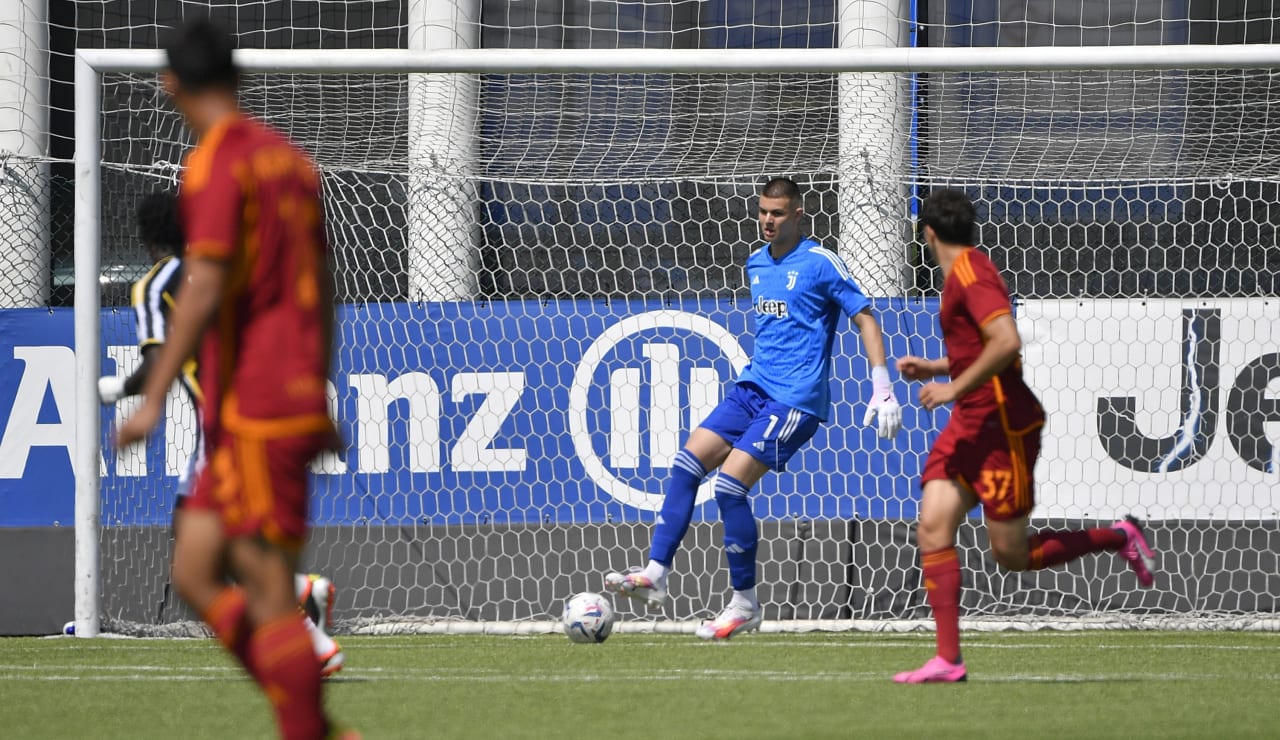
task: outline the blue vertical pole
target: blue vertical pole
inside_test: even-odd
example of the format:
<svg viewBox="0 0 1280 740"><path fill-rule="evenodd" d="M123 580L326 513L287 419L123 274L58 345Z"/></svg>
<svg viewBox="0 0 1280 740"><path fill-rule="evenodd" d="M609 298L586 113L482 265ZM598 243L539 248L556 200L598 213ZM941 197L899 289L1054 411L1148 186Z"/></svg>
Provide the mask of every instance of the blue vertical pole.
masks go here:
<svg viewBox="0 0 1280 740"><path fill-rule="evenodd" d="M912 227L912 233L918 240L918 219L921 202L920 191L920 183L921 177L919 155L919 113L920 97L918 73L911 73L909 99L911 107L909 142L909 170L910 184L909 211ZM910 0L909 13L909 46L916 49L919 44L919 0Z"/></svg>

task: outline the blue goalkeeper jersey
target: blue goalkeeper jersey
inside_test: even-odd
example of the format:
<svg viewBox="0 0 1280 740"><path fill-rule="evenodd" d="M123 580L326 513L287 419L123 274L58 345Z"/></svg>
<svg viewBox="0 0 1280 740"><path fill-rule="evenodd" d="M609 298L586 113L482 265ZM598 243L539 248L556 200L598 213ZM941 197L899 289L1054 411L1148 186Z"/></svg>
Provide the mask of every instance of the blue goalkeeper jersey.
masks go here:
<svg viewBox="0 0 1280 740"><path fill-rule="evenodd" d="M850 275L843 261L812 238L804 238L797 247L780 260L773 259L768 243L749 256L745 274L750 285L756 329L753 358L737 380L758 386L774 400L826 420L829 414L831 353L841 313L852 316L869 307L870 303Z"/></svg>

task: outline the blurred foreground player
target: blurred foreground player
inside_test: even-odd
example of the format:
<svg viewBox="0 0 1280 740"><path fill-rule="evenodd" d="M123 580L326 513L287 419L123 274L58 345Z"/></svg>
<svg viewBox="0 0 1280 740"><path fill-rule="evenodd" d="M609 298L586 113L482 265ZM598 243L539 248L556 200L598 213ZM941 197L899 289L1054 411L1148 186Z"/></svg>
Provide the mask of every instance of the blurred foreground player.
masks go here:
<svg viewBox="0 0 1280 740"><path fill-rule="evenodd" d="M960 568L955 545L956 534L968 511L981 502L993 556L999 565L1014 571L1037 570L1059 565L1089 553L1114 550L1130 565L1142 587L1153 585L1154 556L1138 520L1129 516L1109 527L1077 531L1044 531L1028 536L1029 515L1034 507L1033 474L1045 417L1039 401L1022 378L1020 355L1021 345L1006 284L987 255L972 246L976 213L967 196L955 190L939 190L928 197L920 215L925 240L944 274L940 320L947 356L933 361L911 356L898 359L897 368L904 378L926 381L949 373L950 382L928 382L918 394L922 405L931 410L955 402L949 422L934 444L924 468L917 538L926 592L936 623L937 654L920 668L895 675L895 683L959 682L968 678L959 647Z"/></svg>
<svg viewBox="0 0 1280 740"><path fill-rule="evenodd" d="M164 87L199 141L186 162L179 196L186 246L181 289L171 313L166 340L149 371L138 410L117 430L118 447L143 440L161 419L166 392L198 345L206 462L187 501L176 537L173 576L177 589L258 684L273 707L280 735L288 740L353 737L332 727L322 707L321 668L295 599L295 571L307 531L308 464L319 452L336 447L338 439L327 409L325 381L330 364L334 313L321 212L319 175L310 159L279 133L240 110L231 36L207 21L191 21L168 39Z"/></svg>
<svg viewBox="0 0 1280 740"><path fill-rule="evenodd" d="M177 199L171 192L157 191L141 198L136 211L136 222L141 240L153 263L149 271L131 289L131 302L136 318L141 362L129 376L106 376L99 379L98 385L101 403L110 404L141 392L161 347L165 342L171 311L181 286L181 256L185 240L182 232ZM339 645L325 631L330 625L335 592L332 582L321 575L297 573L295 577L295 590L300 605L308 616L306 624L325 677L342 669L344 657ZM203 465L203 445L200 424L196 424L195 453L180 472L178 488L173 510L175 529L188 493L191 478ZM198 408L202 397L197 376L197 361L191 357L182 366L178 379L192 408ZM165 584L164 602L168 600L169 584Z"/></svg>

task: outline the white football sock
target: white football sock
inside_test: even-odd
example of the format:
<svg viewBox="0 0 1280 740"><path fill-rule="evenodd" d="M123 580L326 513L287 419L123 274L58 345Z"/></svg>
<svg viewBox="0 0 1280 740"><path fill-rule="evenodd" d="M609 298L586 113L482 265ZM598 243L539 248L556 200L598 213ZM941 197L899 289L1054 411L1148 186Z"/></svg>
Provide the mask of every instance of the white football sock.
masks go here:
<svg viewBox="0 0 1280 740"><path fill-rule="evenodd" d="M642 573L660 586L665 586L666 581L671 569L655 561L650 560Z"/></svg>
<svg viewBox="0 0 1280 740"><path fill-rule="evenodd" d="M730 606L741 606L755 610L759 608L759 603L756 594L756 589L754 586L744 590L735 590L732 598L730 602Z"/></svg>
<svg viewBox="0 0 1280 740"><path fill-rule="evenodd" d="M301 601L310 588L309 583L309 578L307 575L300 573L295 573L295 590L296 596L300 602Z"/></svg>
<svg viewBox="0 0 1280 740"><path fill-rule="evenodd" d="M325 658L332 653L336 645L335 641L329 636L318 628L316 624L308 617L304 615L304 623L313 644L313 649L317 657Z"/></svg>

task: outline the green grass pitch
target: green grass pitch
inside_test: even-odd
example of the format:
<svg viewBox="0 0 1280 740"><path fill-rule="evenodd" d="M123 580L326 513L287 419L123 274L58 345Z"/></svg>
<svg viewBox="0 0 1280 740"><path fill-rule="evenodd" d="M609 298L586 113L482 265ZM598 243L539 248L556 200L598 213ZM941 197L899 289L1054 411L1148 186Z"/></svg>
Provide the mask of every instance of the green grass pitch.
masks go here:
<svg viewBox="0 0 1280 740"><path fill-rule="evenodd" d="M346 637L347 667L326 685L331 713L369 738L945 738L1277 738L1280 730L1280 633L1041 632L969 634L964 647L971 680L961 685L896 686L888 680L893 672L917 666L931 655L931 634L751 634L724 644L705 644L685 635L617 634L601 645L574 645L562 637L438 636ZM0 638L0 714L6 738L271 738L274 730L265 700L212 640Z"/></svg>

